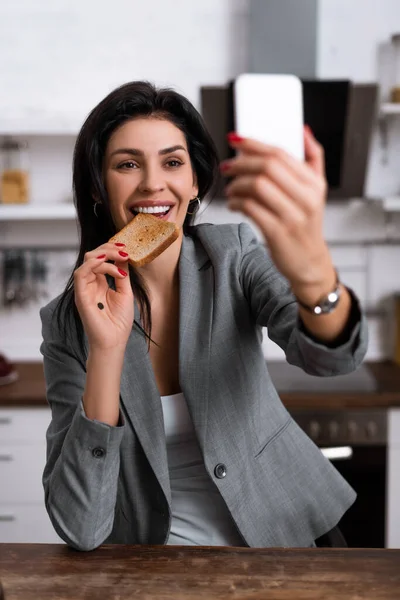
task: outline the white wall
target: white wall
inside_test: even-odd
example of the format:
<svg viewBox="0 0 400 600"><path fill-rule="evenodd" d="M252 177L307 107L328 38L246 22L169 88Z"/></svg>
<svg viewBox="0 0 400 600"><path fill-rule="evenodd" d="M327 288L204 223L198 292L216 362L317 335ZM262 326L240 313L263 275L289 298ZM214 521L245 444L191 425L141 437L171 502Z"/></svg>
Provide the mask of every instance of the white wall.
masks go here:
<svg viewBox="0 0 400 600"><path fill-rule="evenodd" d="M0 4L0 75L1 87L0 108L15 113L39 113L83 116L109 91L124 82L142 78L154 80L163 85L173 85L183 91L193 102L198 103L200 85L204 83L219 83L243 70L247 60L245 22L249 0L213 0L164 2L160 0L119 0L116 4L105 0L37 0L17 0Z"/></svg>
<svg viewBox="0 0 400 600"><path fill-rule="evenodd" d="M179 0L173 2L122 0L115 4L102 0L58 0L56 4L51 0L17 0L13 3L0 2L0 123L49 121L78 127L86 114L105 94L126 81L143 78L155 81L160 85L172 85L187 96L198 108L200 85L225 82L244 70L247 62L246 21L248 0L203 0L199 2ZM65 202L71 199L71 159L74 136L28 136L31 159L31 200L32 204ZM39 357L40 325L37 304L26 308L7 310L0 307L0 351L5 352L13 359L29 359ZM0 223L0 246L45 244L68 247L76 243L76 227L71 223L25 223L11 224ZM49 258L49 295L54 296L60 292L66 280L67 267L74 263L69 252L58 254L52 252Z"/></svg>
<svg viewBox="0 0 400 600"><path fill-rule="evenodd" d="M319 78L346 78L359 82L378 82L381 88L381 100L388 101L393 75L393 65L390 39L393 33L400 32L400 1L393 0L319 0L319 27L317 41L318 52L317 71ZM366 192L369 197L400 194L400 118L391 119L389 131L389 150L387 154L383 149L377 126L373 142ZM386 156L388 164L383 164Z"/></svg>
<svg viewBox="0 0 400 600"><path fill-rule="evenodd" d="M172 3L150 0L146 3L124 0L117 3L69 0L31 2L20 0L13 3L0 3L0 124L7 118L48 118L78 123L91 107L115 86L125 81L143 77L164 84L174 85L199 106L199 87L204 84L221 84L247 68L247 17L250 0L177 0ZM344 281L356 289L368 311L389 313L390 295L400 289L400 275L397 267L400 247L400 217L387 218L377 205L361 202L328 204L325 222L325 233ZM321 77L351 77L357 81L372 81L378 79L377 60L379 43L384 44L395 29L400 31L400 4L394 0L321 0L319 43L319 68ZM63 202L71 198L70 173L74 136L30 136L32 167L32 203ZM40 329L38 305L11 311L0 308L0 349L14 359L39 357ZM0 246L41 243L68 248L76 243L76 230L73 223L39 224L0 224ZM381 165L382 153L376 136L369 172L368 196L400 192L399 144L400 140L400 118L390 131L389 163ZM370 317L371 339L369 359L379 359L391 354L391 340L385 333L388 319L376 314ZM53 249L49 259L49 295L53 296L61 290L74 257L70 252L55 253ZM238 215L227 213L221 203L216 203L204 213L203 220L221 222L237 220ZM266 352L270 358L281 358L280 350L268 343Z"/></svg>
<svg viewBox="0 0 400 600"><path fill-rule="evenodd" d="M377 80L378 49L380 45L388 41L392 34L400 31L400 3L396 0L319 0L318 58L317 63L319 76L329 78L348 78L356 81L373 82Z"/></svg>

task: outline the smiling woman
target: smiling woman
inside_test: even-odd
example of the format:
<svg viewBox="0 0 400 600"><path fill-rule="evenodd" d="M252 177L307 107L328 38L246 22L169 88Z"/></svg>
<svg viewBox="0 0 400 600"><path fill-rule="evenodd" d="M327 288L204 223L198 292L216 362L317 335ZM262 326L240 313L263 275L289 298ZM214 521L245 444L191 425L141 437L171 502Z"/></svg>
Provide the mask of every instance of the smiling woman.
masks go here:
<svg viewBox="0 0 400 600"><path fill-rule="evenodd" d="M107 96L89 115L78 136L74 154L73 173L74 196L81 236L80 248L74 271L60 300L56 314L59 328L67 335L70 326L63 316L63 306L72 319L71 324L76 333L80 348L84 352L84 330L81 317L74 299L74 275L85 261L85 255L97 247L103 255L102 245L127 223L135 212L150 212L167 206L171 213L163 216L183 227L179 241L168 251L178 257L184 229L192 223L196 211L186 207L193 202L194 207L217 186L219 174L217 152L200 116L187 99L172 90L159 90L146 82L133 82L120 87ZM132 290L139 307L140 318L136 323L150 339L154 317L143 272L130 268L129 273ZM125 262L118 256L119 261L114 261L117 269L123 269ZM167 254L163 260L171 264ZM106 252L104 261L111 260Z"/></svg>
<svg viewBox="0 0 400 600"><path fill-rule="evenodd" d="M147 212L158 215L177 224L181 229L185 221L190 200L198 196L198 187L195 174L193 170L184 133L168 120L152 117L141 118L139 117L120 126L111 136L106 149L104 173L106 188L110 204L111 215L116 226L120 229L132 218L132 213ZM136 148L129 147L130 140L135 140Z"/></svg>
<svg viewBox="0 0 400 600"><path fill-rule="evenodd" d="M365 355L367 338L366 323L354 294L339 283L321 230L325 191L322 151L309 131L304 134L306 162L299 162L278 149L232 134L229 139L239 156L220 167L232 180L227 189L230 207L249 215L264 234L269 251L257 242L248 225L194 225L195 209L218 181L218 162L215 147L198 113L187 99L171 90L160 90L145 82L133 82L115 90L90 113L76 141L72 179L82 240L75 268L63 295L42 309L44 366L52 418L47 437L47 461L43 477L47 510L57 532L69 545L85 551L107 543L278 546L310 546L334 528L356 497L352 489L293 420L282 404L269 376L260 341L263 326L284 351L289 362L318 377L354 371ZM141 213L149 213L180 228L178 238L149 263L129 267L127 247L109 239Z"/></svg>

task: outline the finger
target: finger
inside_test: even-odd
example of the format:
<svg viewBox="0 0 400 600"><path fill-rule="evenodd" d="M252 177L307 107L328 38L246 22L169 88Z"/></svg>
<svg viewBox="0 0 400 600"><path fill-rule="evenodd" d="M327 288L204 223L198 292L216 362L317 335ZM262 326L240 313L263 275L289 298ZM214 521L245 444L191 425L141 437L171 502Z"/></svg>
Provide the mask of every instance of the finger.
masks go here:
<svg viewBox="0 0 400 600"><path fill-rule="evenodd" d="M110 275L116 279L127 278L128 274L128 270L127 267L123 268L111 263L107 262L101 262L99 265L98 263L92 268L92 272L96 275L106 274Z"/></svg>
<svg viewBox="0 0 400 600"><path fill-rule="evenodd" d="M242 176L236 178L226 189L228 197L242 198L246 199L250 198L254 200L259 204L261 208L268 209L288 226L290 227L304 223L306 216L305 212L273 182L264 176Z"/></svg>
<svg viewBox="0 0 400 600"><path fill-rule="evenodd" d="M105 256L106 260L121 261L128 261L128 254L126 251L125 245L123 245L112 243L106 243L91 251L87 252L84 256L84 263L94 258L97 258Z"/></svg>
<svg viewBox="0 0 400 600"><path fill-rule="evenodd" d="M106 262L106 258L93 258L83 263L83 265L76 270L74 274L74 284L77 290L81 290L85 285L95 282L97 275L110 275L115 278L116 281L122 278L127 278L128 272L127 268L118 267L112 263Z"/></svg>
<svg viewBox="0 0 400 600"><path fill-rule="evenodd" d="M268 145L260 141L253 138L247 138L240 136L234 132L232 132L227 135L227 139L230 146L235 149L250 154L255 154L264 155L274 151L275 147L271 145Z"/></svg>
<svg viewBox="0 0 400 600"><path fill-rule="evenodd" d="M298 159L291 155L283 149L275 146L267 145L257 140L249 138L239 138L241 141L230 144L242 153L235 159L231 159L223 162L224 168L225 169L225 164L233 163L244 155L264 157L266 159L275 159L283 163L301 180L312 185L318 183L318 179L317 174L313 168L308 163ZM229 175L228 170L223 170L224 174Z"/></svg>
<svg viewBox="0 0 400 600"><path fill-rule="evenodd" d="M242 156L233 162L232 166L227 173L230 176L250 175L264 177L270 180L287 196L299 205L304 210L309 214L315 207L315 191L310 184L305 182L297 177L287 164L274 157L270 158L257 157L253 156ZM233 181L225 190L227 194L234 183ZM249 190L249 196L252 196Z"/></svg>
<svg viewBox="0 0 400 600"><path fill-rule="evenodd" d="M128 275L116 278L115 279L115 287L116 291L125 294L132 294L132 287L129 275L129 265L122 261L116 261L114 266L118 269L120 275L125 272Z"/></svg>
<svg viewBox="0 0 400 600"><path fill-rule="evenodd" d="M123 269L116 266L110 263L104 263L94 269L93 272L96 275L111 275L115 280L116 285L118 281L128 279L128 270Z"/></svg>
<svg viewBox="0 0 400 600"><path fill-rule="evenodd" d="M325 160L324 151L322 145L317 141L312 132L309 126L306 125L304 128L304 138L305 150L306 162L312 170L317 175L325 177Z"/></svg>
<svg viewBox="0 0 400 600"><path fill-rule="evenodd" d="M272 240L280 235L281 235L281 225L279 219L270 211L262 207L252 198L241 198L233 197L228 203L228 208L233 211L240 211L253 220L253 221L259 228L266 238Z"/></svg>

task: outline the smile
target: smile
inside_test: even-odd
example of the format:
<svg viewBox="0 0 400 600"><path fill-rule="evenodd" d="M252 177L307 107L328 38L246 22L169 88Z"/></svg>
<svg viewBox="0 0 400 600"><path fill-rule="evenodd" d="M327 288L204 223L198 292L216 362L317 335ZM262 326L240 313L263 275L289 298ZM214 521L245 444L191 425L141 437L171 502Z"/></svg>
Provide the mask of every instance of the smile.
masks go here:
<svg viewBox="0 0 400 600"><path fill-rule="evenodd" d="M159 218L166 216L170 212L171 206L165 206L162 205L158 206L137 206L131 208L131 212L135 215L140 213L153 214Z"/></svg>

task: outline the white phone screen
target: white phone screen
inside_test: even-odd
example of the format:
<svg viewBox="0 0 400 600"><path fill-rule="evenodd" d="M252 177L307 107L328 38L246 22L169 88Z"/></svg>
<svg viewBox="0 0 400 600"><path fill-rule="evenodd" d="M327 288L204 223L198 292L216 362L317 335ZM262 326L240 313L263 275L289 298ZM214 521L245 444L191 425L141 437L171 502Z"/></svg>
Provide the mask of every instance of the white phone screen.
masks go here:
<svg viewBox="0 0 400 600"><path fill-rule="evenodd" d="M257 139L267 144L282 148L299 160L304 160L303 113L303 103L302 84L299 78L293 75L251 74L242 74L236 78L233 88L235 130L240 135Z"/></svg>

